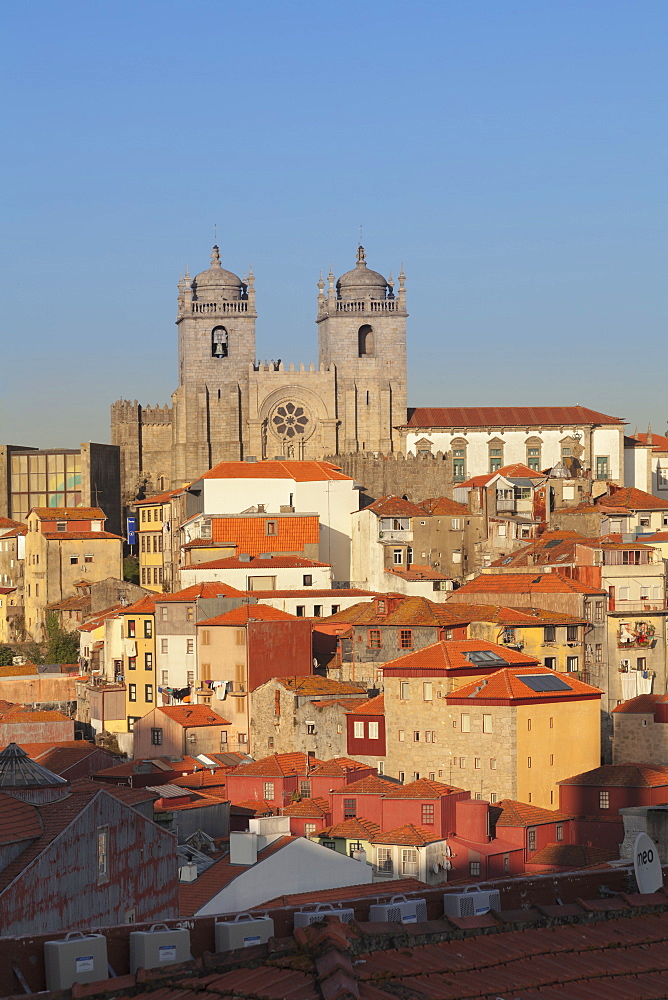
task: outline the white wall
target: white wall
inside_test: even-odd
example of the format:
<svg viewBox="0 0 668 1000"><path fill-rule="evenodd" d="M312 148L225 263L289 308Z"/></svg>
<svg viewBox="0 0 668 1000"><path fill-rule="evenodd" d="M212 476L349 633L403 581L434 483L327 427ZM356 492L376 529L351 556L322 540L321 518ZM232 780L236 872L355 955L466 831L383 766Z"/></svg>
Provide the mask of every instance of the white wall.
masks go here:
<svg viewBox="0 0 668 1000"><path fill-rule="evenodd" d="M333 605L338 605L339 610L345 610L354 605L372 599L372 595L360 594L356 596L339 596L338 591L313 592L312 587L305 590L295 591L289 596L272 596L272 592L259 592L255 593L260 603L276 608L296 616L296 610L298 606L304 606L304 617L314 617L314 606L319 605L322 609L322 617L326 617L333 613L331 609Z"/></svg>
<svg viewBox="0 0 668 1000"><path fill-rule="evenodd" d="M371 883L372 879L372 867L300 837L257 864L247 868L239 867L240 874L212 899L197 911L197 916L244 911L262 904L280 895Z"/></svg>
<svg viewBox="0 0 668 1000"><path fill-rule="evenodd" d="M195 684L198 680L197 651L197 635L193 633L188 635L174 634L165 635L157 634L155 644L156 674L156 684L163 687L163 670L168 672L167 686L182 688L187 685L187 675L190 670L194 673ZM187 639L192 640L194 652L187 653ZM161 653L163 639L167 639L168 645L167 653Z"/></svg>
<svg viewBox="0 0 668 1000"><path fill-rule="evenodd" d="M313 589L326 590L331 589L332 571L329 566L323 567L312 566L283 568L270 566L254 569L252 563L235 568L207 568L206 564L180 568L183 589L202 582L221 582L243 591L248 589L248 578L258 576L274 576L276 579L275 590L304 590L303 578L304 574L311 574L313 582Z"/></svg>

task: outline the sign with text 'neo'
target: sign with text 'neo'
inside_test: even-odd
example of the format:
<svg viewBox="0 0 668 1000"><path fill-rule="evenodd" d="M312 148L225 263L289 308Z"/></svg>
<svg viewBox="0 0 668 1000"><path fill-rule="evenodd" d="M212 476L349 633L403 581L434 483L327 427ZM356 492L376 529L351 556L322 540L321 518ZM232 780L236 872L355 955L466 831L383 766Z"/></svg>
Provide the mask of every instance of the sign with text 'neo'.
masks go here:
<svg viewBox="0 0 668 1000"><path fill-rule="evenodd" d="M663 885L663 875L659 853L656 846L646 833L639 833L635 839L634 852L634 869L640 894L647 894L657 892Z"/></svg>

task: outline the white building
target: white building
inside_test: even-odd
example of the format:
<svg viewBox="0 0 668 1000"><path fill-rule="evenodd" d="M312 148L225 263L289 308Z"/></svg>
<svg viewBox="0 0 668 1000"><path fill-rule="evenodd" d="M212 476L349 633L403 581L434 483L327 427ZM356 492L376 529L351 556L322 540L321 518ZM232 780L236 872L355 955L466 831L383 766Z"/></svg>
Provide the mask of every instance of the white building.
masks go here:
<svg viewBox="0 0 668 1000"><path fill-rule="evenodd" d="M181 576L184 587L207 582L221 582L239 590L256 591L275 590L282 591L307 589L330 590L332 583L332 567L328 564L297 557L273 556L267 553L265 558L242 555L237 558L228 558L182 567Z"/></svg>

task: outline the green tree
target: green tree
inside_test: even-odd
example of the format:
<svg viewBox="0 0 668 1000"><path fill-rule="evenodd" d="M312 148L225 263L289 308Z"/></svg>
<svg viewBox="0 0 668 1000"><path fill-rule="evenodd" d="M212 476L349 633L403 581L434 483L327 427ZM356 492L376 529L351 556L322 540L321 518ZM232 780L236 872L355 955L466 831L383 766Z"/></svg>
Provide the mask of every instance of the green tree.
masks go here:
<svg viewBox="0 0 668 1000"><path fill-rule="evenodd" d="M80 646L80 637L77 631L70 632L60 627L56 613L49 613L46 622L47 640L45 658L45 663L73 663L78 662Z"/></svg>
<svg viewBox="0 0 668 1000"><path fill-rule="evenodd" d="M137 557L131 555L124 558L123 565L123 576L125 581L139 585L139 561Z"/></svg>
<svg viewBox="0 0 668 1000"><path fill-rule="evenodd" d="M11 666L13 662L13 658L14 654L12 649L8 646L4 645L0 645L0 666Z"/></svg>

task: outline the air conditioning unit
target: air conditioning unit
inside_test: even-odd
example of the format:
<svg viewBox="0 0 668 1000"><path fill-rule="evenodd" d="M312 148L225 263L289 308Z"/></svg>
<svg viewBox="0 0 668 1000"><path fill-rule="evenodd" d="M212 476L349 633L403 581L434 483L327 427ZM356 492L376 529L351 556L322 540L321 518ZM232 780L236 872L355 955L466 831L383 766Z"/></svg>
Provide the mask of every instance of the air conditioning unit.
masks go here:
<svg viewBox="0 0 668 1000"><path fill-rule="evenodd" d="M391 896L389 903L383 904L375 904L370 907L369 916L369 922L398 922L404 924L424 922L428 919L425 898L412 899L408 900L403 894Z"/></svg>
<svg viewBox="0 0 668 1000"><path fill-rule="evenodd" d="M321 920L328 915L334 915L342 922L350 922L354 920L354 909L335 908L332 904L324 903L326 904L317 904L313 910L305 910L294 913L294 926L295 928L308 926L316 922Z"/></svg>
<svg viewBox="0 0 668 1000"><path fill-rule="evenodd" d="M238 913L232 921L216 921L215 926L215 946L216 952L229 951L265 943L274 935L274 921L266 914L258 916L248 912Z"/></svg>
<svg viewBox="0 0 668 1000"><path fill-rule="evenodd" d="M140 968L150 969L163 967L169 964L179 963L187 961L191 958L190 945L190 931L184 928L169 929L165 923L152 924L148 931L135 931L130 933L130 969L133 974Z"/></svg>
<svg viewBox="0 0 668 1000"><path fill-rule="evenodd" d="M44 955L47 990L69 990L74 983L87 983L107 979L109 975L107 953L107 941L103 934L84 934L80 932L69 932L63 939L44 942Z"/></svg>
<svg viewBox="0 0 668 1000"><path fill-rule="evenodd" d="M473 916L486 913L492 910L500 910L500 892L496 890L485 891L476 886L471 886L462 892L445 894L443 898L444 906L444 915L459 917Z"/></svg>

